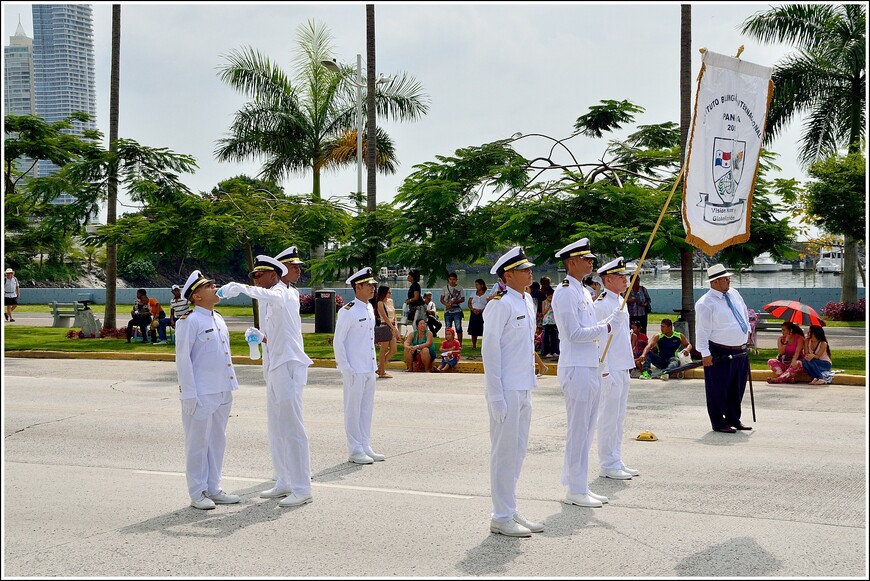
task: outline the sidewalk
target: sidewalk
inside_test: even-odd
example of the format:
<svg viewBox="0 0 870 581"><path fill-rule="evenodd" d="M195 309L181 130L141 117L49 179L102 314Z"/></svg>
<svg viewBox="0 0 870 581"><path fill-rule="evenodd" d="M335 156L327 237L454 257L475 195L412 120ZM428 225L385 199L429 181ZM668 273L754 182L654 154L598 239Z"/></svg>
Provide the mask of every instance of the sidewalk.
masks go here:
<svg viewBox="0 0 870 581"><path fill-rule="evenodd" d="M746 577L867 578L867 392L842 386L756 386L756 423L746 397L742 421L756 429L736 434L712 433L706 414L703 384L699 380L631 382L622 457L642 475L626 482L598 478L596 445L590 453L590 487L611 500L600 510L561 504L566 489L559 482L565 444L565 407L556 377L544 377L535 393L528 451L518 483L518 507L525 517L544 522L546 531L524 540L490 534L489 440L487 412L480 375L397 374L396 378L377 382L372 441L387 461L364 467L348 463L343 423L341 377L334 369L311 369L304 394L306 427L310 438L314 502L297 509L281 509L258 493L274 485L266 434L265 391L260 368L241 365L228 429L222 488L242 496L241 503L201 512L189 507L184 475L182 433L174 364L170 362L7 359L4 371L4 577L392 577L607 578ZM633 438L646 429L655 432L658 442L639 442Z"/></svg>

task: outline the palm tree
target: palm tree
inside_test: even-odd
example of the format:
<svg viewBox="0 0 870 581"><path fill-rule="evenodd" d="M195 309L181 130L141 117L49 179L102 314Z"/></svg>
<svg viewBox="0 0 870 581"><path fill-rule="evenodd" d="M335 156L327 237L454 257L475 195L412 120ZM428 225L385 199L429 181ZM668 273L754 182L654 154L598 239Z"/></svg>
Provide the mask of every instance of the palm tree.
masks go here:
<svg viewBox="0 0 870 581"><path fill-rule="evenodd" d="M801 4L779 6L750 17L743 23L741 32L764 42L791 43L797 48L797 52L786 57L774 67L773 78L775 89L768 117L766 141L771 141L796 114L807 113L798 159L805 165L835 154L844 147L851 153L860 152L865 140L866 46L866 13L864 4ZM846 235L844 253L843 288L841 301L857 302L857 245L854 238Z"/></svg>
<svg viewBox="0 0 870 581"><path fill-rule="evenodd" d="M219 69L219 77L233 87L249 96L250 100L236 114L227 137L219 140L216 153L218 160L265 159L259 178L278 181L294 173L313 172L312 196L316 200L321 199L321 170L354 164L356 157L347 155L347 134L356 131L356 93L351 81L355 75L349 68L340 75L329 72L320 62L332 58L332 38L324 25L309 21L297 30L298 43L293 61L295 76L291 78L277 65L251 47L233 51L226 58L228 63ZM377 113L402 121L416 120L428 112L428 98L417 81L402 73L380 87L376 95ZM384 173L395 173L396 165L392 159L386 161L383 149L378 156L379 168ZM389 137L379 131L376 136L379 143L391 144Z"/></svg>

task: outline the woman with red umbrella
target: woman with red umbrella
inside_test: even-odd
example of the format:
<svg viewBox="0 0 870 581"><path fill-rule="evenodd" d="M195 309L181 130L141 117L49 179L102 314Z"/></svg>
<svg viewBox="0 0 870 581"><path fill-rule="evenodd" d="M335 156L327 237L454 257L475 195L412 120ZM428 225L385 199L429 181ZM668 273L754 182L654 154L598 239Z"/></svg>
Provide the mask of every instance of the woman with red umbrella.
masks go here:
<svg viewBox="0 0 870 581"><path fill-rule="evenodd" d="M781 324L782 333L777 342L778 352L777 358L768 360L768 365L775 376L767 379L768 383L794 383L796 374L801 370L801 361L804 351L804 332L797 324L786 321Z"/></svg>

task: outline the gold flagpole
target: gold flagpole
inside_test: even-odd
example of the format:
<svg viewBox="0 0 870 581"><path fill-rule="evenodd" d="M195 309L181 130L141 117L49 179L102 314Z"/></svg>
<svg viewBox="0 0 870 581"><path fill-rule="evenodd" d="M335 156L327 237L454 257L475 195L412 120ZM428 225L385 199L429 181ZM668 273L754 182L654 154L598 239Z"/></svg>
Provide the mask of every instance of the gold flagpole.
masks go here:
<svg viewBox="0 0 870 581"><path fill-rule="evenodd" d="M681 183L685 170L685 164L680 170L678 175L667 199L661 211L657 221L651 233L645 248L640 258L635 272L629 285L626 290L625 295L623 295L619 310L622 310L626 304L627 298L639 274L641 267L657 231L671 201L677 186ZM613 332L609 336L602 356L600 362L604 361L613 338Z"/></svg>

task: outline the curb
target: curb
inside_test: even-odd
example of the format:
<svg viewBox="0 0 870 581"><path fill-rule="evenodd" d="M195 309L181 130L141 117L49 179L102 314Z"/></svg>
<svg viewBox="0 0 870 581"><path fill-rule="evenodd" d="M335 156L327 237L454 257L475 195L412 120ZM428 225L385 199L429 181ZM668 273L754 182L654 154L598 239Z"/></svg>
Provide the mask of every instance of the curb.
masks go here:
<svg viewBox="0 0 870 581"><path fill-rule="evenodd" d="M4 357L42 359L87 359L141 361L160 361L175 362L174 354L162 353L83 352L43 351L29 350L31 351L6 351ZM867 380L866 376L846 374L835 374L832 385L867 386ZM484 370L482 361L460 361L456 368L457 373L475 373L482 374ZM771 376L771 372L764 370L751 370L752 381L766 384L767 378ZM233 365L261 365L261 360L253 360L245 356L232 356ZM311 367L324 368L336 368L335 361L331 359L314 359ZM703 369L697 368L685 371L683 376L687 379L704 379ZM404 371L404 362L392 361L386 365L389 370ZM557 376L557 362L549 362L547 376ZM796 384L805 384L809 381L805 373L797 376L800 380Z"/></svg>

